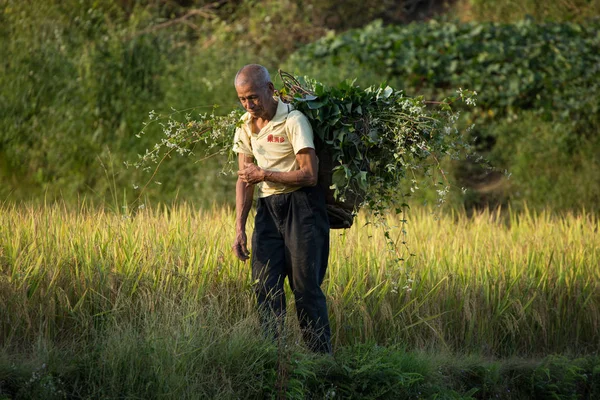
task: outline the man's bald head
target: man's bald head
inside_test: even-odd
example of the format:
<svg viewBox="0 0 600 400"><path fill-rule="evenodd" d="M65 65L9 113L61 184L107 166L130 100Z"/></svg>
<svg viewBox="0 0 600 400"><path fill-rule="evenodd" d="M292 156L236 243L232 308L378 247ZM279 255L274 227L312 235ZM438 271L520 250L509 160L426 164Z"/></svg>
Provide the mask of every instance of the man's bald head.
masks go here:
<svg viewBox="0 0 600 400"><path fill-rule="evenodd" d="M278 106L278 100L274 98L275 89L268 72L266 68L257 64L249 64L239 70L234 80L235 89L239 100L241 104L253 119L261 119L265 121L271 120L276 113Z"/></svg>
<svg viewBox="0 0 600 400"><path fill-rule="evenodd" d="M234 80L234 86L245 86L250 84L254 85L258 87L263 87L267 85L271 82L270 76L268 70L264 66L257 64L250 64L241 68L237 73Z"/></svg>

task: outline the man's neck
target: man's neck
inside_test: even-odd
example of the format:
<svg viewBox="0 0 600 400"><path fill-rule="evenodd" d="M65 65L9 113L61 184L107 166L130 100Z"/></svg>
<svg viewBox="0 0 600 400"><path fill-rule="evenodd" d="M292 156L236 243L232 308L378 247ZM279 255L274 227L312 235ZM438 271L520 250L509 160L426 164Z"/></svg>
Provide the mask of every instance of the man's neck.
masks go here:
<svg viewBox="0 0 600 400"><path fill-rule="evenodd" d="M272 102L266 110L267 111L263 117L259 117L255 119L255 122L260 129L270 122L275 116L277 111L278 105L278 100L274 98Z"/></svg>

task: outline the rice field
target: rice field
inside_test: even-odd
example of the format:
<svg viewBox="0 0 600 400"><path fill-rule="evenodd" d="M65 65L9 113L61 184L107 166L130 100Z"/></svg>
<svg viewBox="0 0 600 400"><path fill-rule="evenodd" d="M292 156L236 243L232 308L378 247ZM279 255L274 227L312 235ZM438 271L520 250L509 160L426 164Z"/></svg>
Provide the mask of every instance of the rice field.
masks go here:
<svg viewBox="0 0 600 400"><path fill-rule="evenodd" d="M584 212L559 216L543 213L482 212L470 217L460 212L441 213L422 208L386 220L387 228L370 222L365 214L359 215L352 229L332 231L329 269L323 287L327 295L335 349L365 343L432 351L472 353L497 357L518 355L535 357L553 353L588 354L600 351L600 290L600 236L597 217ZM227 208L197 209L187 204L149 207L132 215L118 214L82 204L77 209L59 205L33 206L0 205L0 349L27 348L32 343L62 343L85 342L87 335L105 326L129 326L160 317L173 323L161 326L173 335L185 335L186 320L224 332L236 330L255 332L256 323L249 264L237 261L231 251L234 235L234 212ZM294 339L295 318L292 311L288 320ZM253 229L249 220L248 233Z"/></svg>

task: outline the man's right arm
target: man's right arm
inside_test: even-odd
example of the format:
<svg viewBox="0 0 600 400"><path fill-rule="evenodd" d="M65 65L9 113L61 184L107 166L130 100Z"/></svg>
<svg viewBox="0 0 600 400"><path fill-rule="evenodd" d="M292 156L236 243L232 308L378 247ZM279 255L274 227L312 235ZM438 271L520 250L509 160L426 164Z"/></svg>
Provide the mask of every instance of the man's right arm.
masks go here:
<svg viewBox="0 0 600 400"><path fill-rule="evenodd" d="M236 185L236 236L233 248L234 253L241 261L245 261L249 259L249 252L247 248L246 223L252 204L254 192L254 185L246 183L238 177ZM253 162L253 157L239 152L238 159L238 166L241 171L244 168L245 164Z"/></svg>

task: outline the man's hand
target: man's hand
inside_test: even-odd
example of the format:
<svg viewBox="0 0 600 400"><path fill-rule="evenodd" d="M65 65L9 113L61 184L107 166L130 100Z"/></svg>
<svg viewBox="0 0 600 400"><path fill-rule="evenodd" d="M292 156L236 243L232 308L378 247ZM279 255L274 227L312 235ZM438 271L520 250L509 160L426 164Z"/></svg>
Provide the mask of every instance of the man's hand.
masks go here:
<svg viewBox="0 0 600 400"><path fill-rule="evenodd" d="M306 186L315 186L318 182L318 161L314 149L310 148L302 148L296 155L296 159L299 169L291 171L280 171L266 170L259 167L246 159L239 159L238 181L245 183L246 187L265 181L269 182L278 183L285 185L305 187Z"/></svg>
<svg viewBox="0 0 600 400"><path fill-rule="evenodd" d="M244 163L244 168L237 172L239 178L248 184L255 184L263 181L265 176L265 171L260 168L254 163Z"/></svg>
<svg viewBox="0 0 600 400"><path fill-rule="evenodd" d="M242 231L237 234L233 247L233 251L237 258L244 262L249 259L250 254L247 248L247 240L246 233Z"/></svg>

